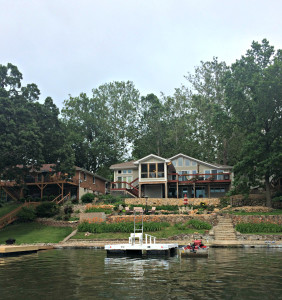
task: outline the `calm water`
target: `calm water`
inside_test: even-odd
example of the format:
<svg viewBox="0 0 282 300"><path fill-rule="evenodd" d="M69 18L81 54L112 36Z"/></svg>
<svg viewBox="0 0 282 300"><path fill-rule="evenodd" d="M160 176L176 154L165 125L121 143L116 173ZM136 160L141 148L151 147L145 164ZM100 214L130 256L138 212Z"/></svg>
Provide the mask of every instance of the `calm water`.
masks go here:
<svg viewBox="0 0 282 300"><path fill-rule="evenodd" d="M52 250L24 256L0 258L0 299L147 299L277 299L282 299L282 249L211 249L209 258L187 259L181 260L177 257L165 259L107 258L104 250L82 249L80 250Z"/></svg>

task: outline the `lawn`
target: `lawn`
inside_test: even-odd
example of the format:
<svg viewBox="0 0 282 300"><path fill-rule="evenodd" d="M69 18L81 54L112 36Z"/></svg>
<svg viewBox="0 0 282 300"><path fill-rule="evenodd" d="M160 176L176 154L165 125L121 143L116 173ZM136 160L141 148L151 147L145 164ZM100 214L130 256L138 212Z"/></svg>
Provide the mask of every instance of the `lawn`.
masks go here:
<svg viewBox="0 0 282 300"><path fill-rule="evenodd" d="M276 209L271 212L246 212L242 210L240 212L239 208L238 211L231 211L227 212L230 214L237 215L282 215L282 209Z"/></svg>
<svg viewBox="0 0 282 300"><path fill-rule="evenodd" d="M61 241L72 232L73 229L69 227L54 227L42 225L38 223L35 222L31 223L21 223L9 225L6 227L0 230L0 244L5 244L6 239L12 238L16 239L16 244L33 243L56 243Z"/></svg>
<svg viewBox="0 0 282 300"><path fill-rule="evenodd" d="M7 214L18 207L19 206L22 204L14 203L8 203L10 204L6 204L2 207L0 207L0 218Z"/></svg>
<svg viewBox="0 0 282 300"><path fill-rule="evenodd" d="M179 230L172 226L168 226L170 227L166 227L159 231L151 232L144 232L150 235L154 236L157 238L169 238L176 235L185 234L190 234L197 233L202 234L206 231L204 230L189 229L183 230ZM121 232L113 233L95 233L88 235L90 236L85 236L85 232L79 232L71 239L98 239L102 240L109 239L128 239L128 238L130 234L128 233L119 233Z"/></svg>

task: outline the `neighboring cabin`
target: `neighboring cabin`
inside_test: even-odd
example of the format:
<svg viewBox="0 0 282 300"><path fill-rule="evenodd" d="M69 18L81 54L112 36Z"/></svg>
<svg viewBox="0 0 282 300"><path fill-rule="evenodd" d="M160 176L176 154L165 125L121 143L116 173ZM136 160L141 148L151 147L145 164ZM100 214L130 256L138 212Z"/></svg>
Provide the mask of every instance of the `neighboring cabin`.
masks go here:
<svg viewBox="0 0 282 300"><path fill-rule="evenodd" d="M109 168L114 171L114 181L111 185L111 193L126 193L136 197L142 197L146 196L152 198L183 198L185 194L190 198L206 198L219 197L225 195L230 189L233 179L232 167L230 166L208 163L180 153L168 159L152 154L138 160L113 165Z"/></svg>
<svg viewBox="0 0 282 300"><path fill-rule="evenodd" d="M21 198L29 196L33 198L41 198L51 195L62 198L69 194L73 198L81 199L82 196L87 193L102 194L106 194L106 185L108 180L98 175L79 167L75 167L75 172L74 176L69 176L68 174L64 174L60 172L55 172L52 168L54 164L43 164L39 170L31 169L28 176L24 179L23 186L11 181L0 181L0 188L5 193L14 199L17 200Z"/></svg>

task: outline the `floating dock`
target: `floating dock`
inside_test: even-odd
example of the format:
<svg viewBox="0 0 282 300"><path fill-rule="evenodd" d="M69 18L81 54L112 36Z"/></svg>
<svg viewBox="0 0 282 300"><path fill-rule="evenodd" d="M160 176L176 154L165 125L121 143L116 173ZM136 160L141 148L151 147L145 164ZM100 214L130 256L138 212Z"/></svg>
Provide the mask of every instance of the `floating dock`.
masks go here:
<svg viewBox="0 0 282 300"><path fill-rule="evenodd" d="M176 254L177 252L178 244L166 244L150 243L144 244L139 243L137 244L121 244L105 245L105 250L108 252L106 253L111 255L119 254L128 256L133 255L160 255L171 256Z"/></svg>
<svg viewBox="0 0 282 300"><path fill-rule="evenodd" d="M33 253L42 250L46 250L53 249L53 246L45 246L27 245L3 245L5 246L0 246L0 256L9 256L26 254Z"/></svg>
<svg viewBox="0 0 282 300"><path fill-rule="evenodd" d="M167 244L161 243L163 244L156 243L156 237L143 233L143 212L141 212L142 217L141 221L142 221L140 229L136 222L135 223L136 211L134 214L134 233L131 233L130 235L128 244L119 244L105 245L105 249L108 255L114 255L137 256L158 255L171 256L177 254L178 244Z"/></svg>

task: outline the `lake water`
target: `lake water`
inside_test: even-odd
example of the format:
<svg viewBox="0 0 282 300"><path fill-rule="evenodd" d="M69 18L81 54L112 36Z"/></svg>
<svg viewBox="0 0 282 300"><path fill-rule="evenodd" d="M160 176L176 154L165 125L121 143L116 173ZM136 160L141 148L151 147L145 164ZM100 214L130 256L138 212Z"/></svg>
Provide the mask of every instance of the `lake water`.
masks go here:
<svg viewBox="0 0 282 300"><path fill-rule="evenodd" d="M194 259L173 257L166 259L118 258L107 258L105 251L89 249L63 250L51 250L28 255L13 257L0 257L0 299L147 299L276 299L282 299L282 249L273 249L269 248L259 249L210 249L210 257Z"/></svg>

